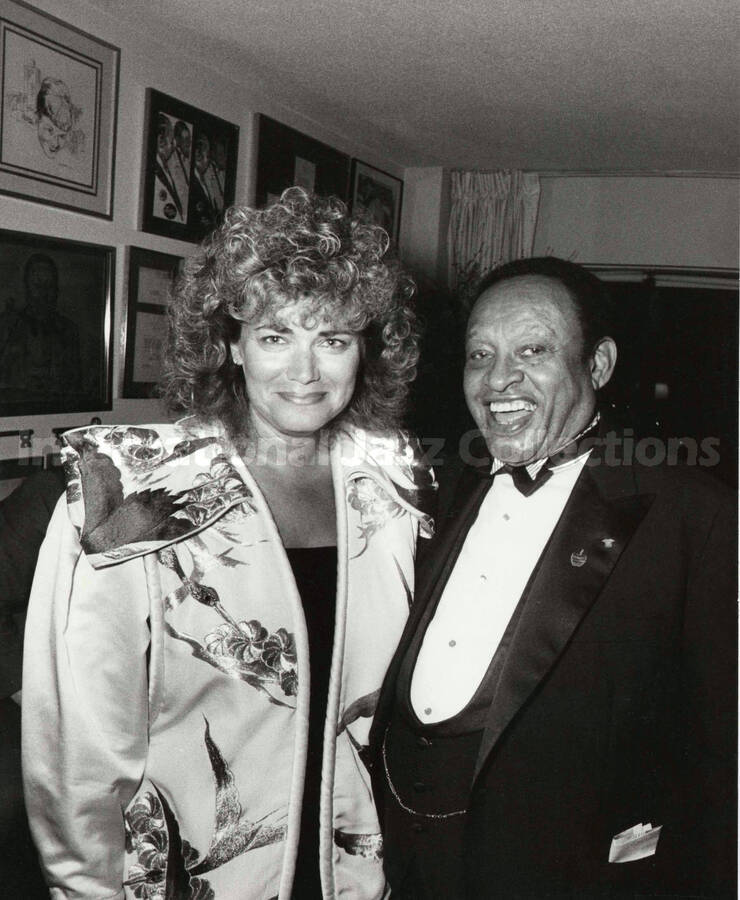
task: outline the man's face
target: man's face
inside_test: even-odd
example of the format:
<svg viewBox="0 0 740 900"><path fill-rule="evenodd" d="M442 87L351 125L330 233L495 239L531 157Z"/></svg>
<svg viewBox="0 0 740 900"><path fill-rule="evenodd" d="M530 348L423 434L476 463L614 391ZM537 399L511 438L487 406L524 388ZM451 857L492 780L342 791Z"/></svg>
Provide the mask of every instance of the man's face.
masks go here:
<svg viewBox="0 0 740 900"><path fill-rule="evenodd" d="M158 152L165 161L168 161L174 149L174 139L173 130L170 128L166 128L161 130L158 136Z"/></svg>
<svg viewBox="0 0 740 900"><path fill-rule="evenodd" d="M210 157L210 147L209 142L203 135L196 140L194 159L195 165L199 173L203 174L209 165Z"/></svg>
<svg viewBox="0 0 740 900"><path fill-rule="evenodd" d="M176 138L176 142L180 151L185 158L189 158L191 150L191 137L189 132L186 130L179 132Z"/></svg>
<svg viewBox="0 0 740 900"><path fill-rule="evenodd" d="M497 459L516 465L545 458L562 447L590 422L595 406L595 389L605 383L612 371L603 372L599 361L583 358L581 326L566 288L553 278L525 274L494 285L482 294L474 306L467 328L464 391L468 406L486 441L489 450Z"/></svg>
<svg viewBox="0 0 740 900"><path fill-rule="evenodd" d="M37 135L42 150L47 157L51 159L55 159L59 151L63 149L67 141L69 134L69 128L66 129L58 127L48 116L40 115L37 128Z"/></svg>

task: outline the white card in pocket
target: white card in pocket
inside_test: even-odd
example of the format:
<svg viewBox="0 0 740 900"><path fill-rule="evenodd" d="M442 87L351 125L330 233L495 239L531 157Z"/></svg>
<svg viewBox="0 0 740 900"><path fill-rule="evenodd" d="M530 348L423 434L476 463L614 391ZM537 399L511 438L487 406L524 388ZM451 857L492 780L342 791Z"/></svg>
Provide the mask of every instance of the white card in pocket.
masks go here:
<svg viewBox="0 0 740 900"><path fill-rule="evenodd" d="M662 826L652 827L651 823L640 823L631 828L616 835L612 840L608 859L609 863L620 863L638 860L655 854Z"/></svg>

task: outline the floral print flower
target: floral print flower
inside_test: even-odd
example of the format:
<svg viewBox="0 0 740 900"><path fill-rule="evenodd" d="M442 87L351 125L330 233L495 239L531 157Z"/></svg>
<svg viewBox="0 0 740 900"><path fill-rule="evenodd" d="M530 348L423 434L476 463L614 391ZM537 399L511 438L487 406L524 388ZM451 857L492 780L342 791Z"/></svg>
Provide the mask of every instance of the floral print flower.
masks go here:
<svg viewBox="0 0 740 900"><path fill-rule="evenodd" d="M153 429L137 427L117 427L112 429L104 436L103 440L113 445L135 467L149 467L157 464L165 454L165 450L158 433Z"/></svg>
<svg viewBox="0 0 740 900"><path fill-rule="evenodd" d="M211 653L231 656L245 662L257 661L261 656L265 640L268 636L268 631L256 619L248 622L243 621L238 623L238 630L229 624L223 624L218 627L206 637L206 646Z"/></svg>
<svg viewBox="0 0 740 900"><path fill-rule="evenodd" d="M297 694L298 686L298 682L297 671L294 669L282 671L280 677L280 685L286 696L294 696Z"/></svg>
<svg viewBox="0 0 740 900"><path fill-rule="evenodd" d="M167 859L168 855L168 837L162 808L157 797L152 792L147 792L138 799L125 817L126 837L126 848L129 853L136 853L138 861L129 868L127 882L136 897L142 900L165 900Z"/></svg>
<svg viewBox="0 0 740 900"><path fill-rule="evenodd" d="M209 474L199 473L194 482L193 486L184 496L182 500L184 504L179 513L195 525L200 525L217 515L220 511L232 506L237 502L251 500L252 494L237 472L225 456L219 455L212 460Z"/></svg>
<svg viewBox="0 0 740 900"><path fill-rule="evenodd" d="M349 485L347 496L349 506L360 513L360 538L364 541L364 545L358 556L366 550L370 539L374 534L385 526L387 522L403 514L403 510L372 478L366 477L355 478Z"/></svg>
<svg viewBox="0 0 740 900"><path fill-rule="evenodd" d="M257 620L236 622L232 620L220 624L205 636L203 645L199 644L196 640L178 632L170 624L166 628L171 635L190 644L195 656L204 660L230 676L240 678L250 685L267 694L270 701L279 705L287 705L274 697L268 688L278 687L285 696L295 696L298 688L298 679L294 636L284 628L279 628L273 635Z"/></svg>
<svg viewBox="0 0 740 900"><path fill-rule="evenodd" d="M265 640L262 653L262 657L266 665L277 672L288 671L295 667L296 659L295 646L293 636L282 627L276 633L271 635Z"/></svg>

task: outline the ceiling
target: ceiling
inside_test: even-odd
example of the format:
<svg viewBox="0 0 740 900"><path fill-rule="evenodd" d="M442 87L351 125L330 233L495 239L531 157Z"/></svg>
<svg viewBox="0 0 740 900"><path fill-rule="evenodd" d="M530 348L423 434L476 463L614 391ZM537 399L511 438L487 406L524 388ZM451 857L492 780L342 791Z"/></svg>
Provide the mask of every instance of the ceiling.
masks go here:
<svg viewBox="0 0 740 900"><path fill-rule="evenodd" d="M171 36L174 25L187 31L194 56L233 80L264 79L274 99L402 166L445 166L469 168L518 168L542 171L687 171L726 173L738 171L738 5L736 0L298 0L93 0L95 5L133 23L144 23Z"/></svg>

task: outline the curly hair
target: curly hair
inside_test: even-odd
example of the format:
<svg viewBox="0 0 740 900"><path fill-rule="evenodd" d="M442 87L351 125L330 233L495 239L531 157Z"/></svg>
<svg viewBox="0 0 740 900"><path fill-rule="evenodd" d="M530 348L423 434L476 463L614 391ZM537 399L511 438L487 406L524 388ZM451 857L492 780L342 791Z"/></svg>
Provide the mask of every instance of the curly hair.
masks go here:
<svg viewBox="0 0 740 900"><path fill-rule="evenodd" d="M169 325L164 375L159 391L170 410L197 415L201 420L220 420L234 437L246 435L248 402L242 369L231 360L230 345L238 339L242 324L275 315L283 308L299 302L303 319L325 317L361 335L361 362L353 397L340 419L374 431L399 426L418 358L418 331L412 301L415 287L394 259L385 258L390 239L382 228L350 217L343 202L334 197L322 198L295 187L285 190L279 201L261 210L239 205L227 210L224 223L204 241L197 254L186 263L169 308Z"/></svg>

